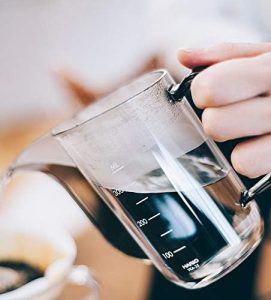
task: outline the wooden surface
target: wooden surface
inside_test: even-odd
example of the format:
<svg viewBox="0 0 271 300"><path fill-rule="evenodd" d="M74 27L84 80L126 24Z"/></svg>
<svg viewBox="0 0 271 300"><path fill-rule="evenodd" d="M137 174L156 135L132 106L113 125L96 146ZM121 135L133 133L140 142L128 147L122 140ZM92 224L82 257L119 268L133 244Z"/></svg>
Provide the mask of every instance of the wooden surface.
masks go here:
<svg viewBox="0 0 271 300"><path fill-rule="evenodd" d="M269 236L269 239L266 239L263 245L260 258L259 261L257 273L257 284L256 289L259 295L263 297L258 299L261 300L271 300L271 240Z"/></svg>
<svg viewBox="0 0 271 300"><path fill-rule="evenodd" d="M92 269L98 279L101 289L101 300L142 300L146 299L146 295L148 290L151 271L150 267L139 260L126 256L109 245L95 228L91 225L79 236L75 237L78 250L78 254L76 263L86 265ZM43 122L38 122L18 125L8 132L0 131L0 173L16 156L20 151L37 137L58 122L54 120ZM87 293L86 289L68 285L63 292L59 300L79 300Z"/></svg>
<svg viewBox="0 0 271 300"><path fill-rule="evenodd" d="M76 263L90 266L97 278L101 289L101 300L141 300L146 299L146 294L149 286L150 270L150 266L142 264L142 261L128 257L112 247L103 239L98 231L94 228L87 230L80 236L76 238L76 241L78 249L78 255ZM87 289L79 289L69 285L64 290L59 300L75 299L79 299L87 294Z"/></svg>

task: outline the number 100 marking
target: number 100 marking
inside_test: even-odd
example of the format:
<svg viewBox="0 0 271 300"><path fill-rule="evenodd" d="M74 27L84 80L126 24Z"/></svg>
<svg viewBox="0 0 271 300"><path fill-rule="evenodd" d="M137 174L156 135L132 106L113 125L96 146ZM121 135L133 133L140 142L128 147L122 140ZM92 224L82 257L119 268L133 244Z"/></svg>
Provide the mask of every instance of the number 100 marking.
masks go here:
<svg viewBox="0 0 271 300"><path fill-rule="evenodd" d="M173 252L169 251L168 252L162 253L162 255L165 259L169 259L174 257L174 256Z"/></svg>

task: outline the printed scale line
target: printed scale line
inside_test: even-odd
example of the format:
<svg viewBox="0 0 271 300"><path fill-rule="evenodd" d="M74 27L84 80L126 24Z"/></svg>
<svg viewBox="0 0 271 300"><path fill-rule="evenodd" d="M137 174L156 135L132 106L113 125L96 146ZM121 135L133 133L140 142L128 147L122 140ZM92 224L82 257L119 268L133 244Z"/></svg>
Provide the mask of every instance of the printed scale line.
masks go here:
<svg viewBox="0 0 271 300"><path fill-rule="evenodd" d="M169 230L165 232L160 235L162 237L172 232L174 230L172 229Z"/></svg>
<svg viewBox="0 0 271 300"><path fill-rule="evenodd" d="M174 254L177 253L182 250L186 248L186 246L183 246L173 251Z"/></svg>
<svg viewBox="0 0 271 300"><path fill-rule="evenodd" d="M152 216L153 217L148 218L148 222L149 221L161 215L159 214L161 213L158 213Z"/></svg>
<svg viewBox="0 0 271 300"><path fill-rule="evenodd" d="M138 205L147 200L148 200L148 197L145 198L137 202L136 201L136 205Z"/></svg>

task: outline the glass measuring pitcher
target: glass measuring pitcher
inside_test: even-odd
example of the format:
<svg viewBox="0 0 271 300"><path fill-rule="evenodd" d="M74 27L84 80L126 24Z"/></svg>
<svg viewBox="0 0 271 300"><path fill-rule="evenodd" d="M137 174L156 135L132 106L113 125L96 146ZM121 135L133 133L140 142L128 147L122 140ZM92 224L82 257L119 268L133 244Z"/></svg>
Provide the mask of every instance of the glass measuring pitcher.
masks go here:
<svg viewBox="0 0 271 300"><path fill-rule="evenodd" d="M61 148L59 160L79 170L83 177L105 203L134 239L147 256L166 278L177 284L186 288L200 288L217 280L240 264L255 248L261 240L263 225L256 203L252 201L247 205L241 205L240 199L251 200L252 195L247 193L244 186L216 145L204 132L200 122L184 96L189 89L190 82L194 75L177 86L166 70L160 70L145 75L88 107L73 118L57 127L49 134L54 144ZM23 154L15 163L18 165L32 161ZM77 201L87 213L89 207L80 201L80 196ZM36 143L42 146L48 136Z"/></svg>
<svg viewBox="0 0 271 300"><path fill-rule="evenodd" d="M213 142L205 134L199 121L185 99L179 102L172 103L166 90L175 83L166 71L159 71L148 74L105 98L95 107L91 107L80 114L70 122L62 125L54 131L55 136L86 178L93 184L98 192L159 270L172 281L186 287L202 287L217 279L241 262L255 247L259 242L262 229L262 223L255 202L245 208L241 207L239 201L245 188Z"/></svg>

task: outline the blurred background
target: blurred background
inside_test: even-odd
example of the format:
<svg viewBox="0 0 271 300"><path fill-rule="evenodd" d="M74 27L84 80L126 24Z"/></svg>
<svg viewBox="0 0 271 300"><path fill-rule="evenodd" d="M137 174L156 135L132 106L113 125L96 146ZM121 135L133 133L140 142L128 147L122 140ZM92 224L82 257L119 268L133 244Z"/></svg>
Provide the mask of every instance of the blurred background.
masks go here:
<svg viewBox="0 0 271 300"><path fill-rule="evenodd" d="M178 81L189 71L177 63L176 52L179 47L200 47L227 41L239 41L254 42L271 40L271 2L267 0L208 0L202 1L180 0L139 0L135 1L107 0L0 0L0 173L23 148L37 137L99 96L112 90L124 82L153 68L166 67ZM78 261L93 267L102 284L102 299L119 300L146 299L151 275L151 268L137 260L128 257L109 246L70 198L55 182L43 175L26 175L9 189L4 201L0 201L0 222L14 222L30 228L37 222L45 226L62 226L76 238L79 250ZM73 292L72 288L60 299L78 299L67 295Z"/></svg>

